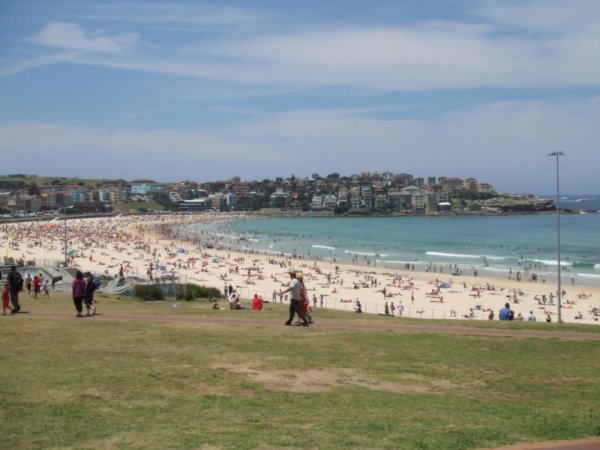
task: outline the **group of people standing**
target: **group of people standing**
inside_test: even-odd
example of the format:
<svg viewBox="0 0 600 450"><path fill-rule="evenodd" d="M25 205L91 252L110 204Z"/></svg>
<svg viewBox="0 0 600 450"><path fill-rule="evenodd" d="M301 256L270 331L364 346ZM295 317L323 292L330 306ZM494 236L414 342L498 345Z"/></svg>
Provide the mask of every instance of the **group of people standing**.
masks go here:
<svg viewBox="0 0 600 450"><path fill-rule="evenodd" d="M34 289L34 299L40 291L41 277L36 276L32 280L30 274L25 281L22 276L18 271L16 266L12 266L2 291L2 299L3 315L7 315L8 310L12 315L20 312L21 308L19 300L19 295L26 285L31 296L31 290L32 284ZM87 315L94 315L96 311L94 296L96 285L91 274L85 280L83 272L77 270L75 278L72 283L72 296L77 313L77 317L83 317L83 305L85 304L87 311Z"/></svg>
<svg viewBox="0 0 600 450"><path fill-rule="evenodd" d="M83 273L79 270L77 270L75 278L72 283L72 296L77 313L76 317L83 317L83 304L85 304L87 311L87 316L94 315L96 312L96 308L94 305L95 301L93 296L96 289L96 286L93 278L90 273L86 281Z"/></svg>
<svg viewBox="0 0 600 450"><path fill-rule="evenodd" d="M310 304L304 283L302 274L297 273L295 270L289 270L290 280L289 286L286 289L279 292L280 297L281 296L286 293L290 292L291 298L289 310L289 319L283 324L287 326L291 326L295 316L297 314L301 321L296 324L306 327L308 327L312 322L313 324L310 311Z"/></svg>

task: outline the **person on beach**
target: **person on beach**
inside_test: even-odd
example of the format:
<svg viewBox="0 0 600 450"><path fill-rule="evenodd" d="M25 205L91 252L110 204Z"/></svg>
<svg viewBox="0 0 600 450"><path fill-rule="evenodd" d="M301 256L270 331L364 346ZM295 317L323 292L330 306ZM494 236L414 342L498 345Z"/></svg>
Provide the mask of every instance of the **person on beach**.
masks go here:
<svg viewBox="0 0 600 450"><path fill-rule="evenodd" d="M23 288L24 281L21 275L17 270L17 267L13 265L7 277L8 286L9 288L9 295L10 301L12 305L12 314L20 312L19 293Z"/></svg>
<svg viewBox="0 0 600 450"><path fill-rule="evenodd" d="M514 313L510 308L510 307L509 303L505 303L505 307L500 310L499 313L499 320L503 321L504 320L514 320Z"/></svg>
<svg viewBox="0 0 600 450"><path fill-rule="evenodd" d="M537 319L533 312L534 311L530 311L530 313L527 320L530 321L534 322L538 320Z"/></svg>
<svg viewBox="0 0 600 450"><path fill-rule="evenodd" d="M291 292L291 298L289 310L289 319L283 324L290 327L296 313L302 321L302 326L308 327L309 323L308 319L301 310L301 293L303 285L301 281L297 277L297 272L290 269L289 274L291 280L288 287L284 290L279 292L280 298L287 292Z"/></svg>
<svg viewBox="0 0 600 450"><path fill-rule="evenodd" d="M76 277L72 283L72 296L77 313L76 317L82 317L83 302L84 296L85 298L86 284L83 274L79 269L76 273Z"/></svg>
<svg viewBox="0 0 600 450"><path fill-rule="evenodd" d="M10 300L9 287L8 282L6 282L2 291L2 299L3 315L7 316L7 310L9 310L12 312L9 305Z"/></svg>

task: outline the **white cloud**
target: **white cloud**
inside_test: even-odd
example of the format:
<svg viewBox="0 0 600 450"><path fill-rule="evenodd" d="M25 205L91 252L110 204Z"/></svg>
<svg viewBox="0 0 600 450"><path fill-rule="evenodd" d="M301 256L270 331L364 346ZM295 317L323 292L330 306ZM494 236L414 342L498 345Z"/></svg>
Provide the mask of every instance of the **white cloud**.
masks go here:
<svg viewBox="0 0 600 450"><path fill-rule="evenodd" d="M195 25L203 28L207 26L239 26L263 21L271 15L263 12L255 12L247 8L241 8L230 6L202 4L186 4L170 2L146 2L142 8L135 4L123 2L106 4L92 4L76 16L88 20L156 24ZM193 30L188 27L184 30Z"/></svg>
<svg viewBox="0 0 600 450"><path fill-rule="evenodd" d="M29 59L27 60L17 62L0 68L0 76L12 75L27 70L59 62L74 62L80 54L79 52L65 52L63 53L51 54Z"/></svg>
<svg viewBox="0 0 600 450"><path fill-rule="evenodd" d="M140 39L137 33L110 34L107 30L90 31L75 23L51 22L31 40L43 46L86 52L73 63L93 65L172 76L181 76L224 83L274 89L309 89L336 86L382 91L400 91L434 89L507 87L597 86L600 79L600 59L592 56L600 53L600 2L582 0L578 2L547 1L523 3L491 2L482 3L475 12L480 22L448 22L438 21L390 26L354 26L296 25L292 27L269 26L268 15L241 8L163 3L150 4L141 9L128 4L94 5L87 16L97 20L112 20L135 26L136 22L168 24L185 28L194 23L222 27L221 32L208 38L200 33L182 33L178 38L157 42L150 30L144 31L144 52L133 52ZM27 63L16 63L15 67L27 67Z"/></svg>
<svg viewBox="0 0 600 450"><path fill-rule="evenodd" d="M600 164L600 141L597 130L600 107L600 98L559 103L533 102L507 102L491 104L448 114L438 120L381 120L357 115L355 111L299 111L259 117L224 128L205 132L170 130L116 130L37 123L15 123L0 125L0 140L5 148L17 154L27 154L29 158L14 158L2 170L8 173L28 172L31 159L47 173L85 176L121 178L150 177L160 180L194 179L204 181L239 175L247 179L339 171L348 174L363 170L387 170L409 172L419 176L473 176L508 191L551 192L554 185L552 164L546 156L550 151L563 150L569 154L562 165L562 183L566 192L580 193L599 192L600 186L596 172Z"/></svg>
<svg viewBox="0 0 600 450"><path fill-rule="evenodd" d="M476 13L502 26L545 32L567 31L577 29L598 27L600 19L600 3L596 0L530 0L526 2L521 1L513 2L501 0L480 3Z"/></svg>
<svg viewBox="0 0 600 450"><path fill-rule="evenodd" d="M183 76L244 85L281 87L299 89L339 86L397 91L447 88L568 86L597 85L600 75L600 59L589 56L600 52L600 43L587 30L576 30L571 33L541 39L515 36L499 38L487 32L486 27L436 23L420 29L406 28L349 28L321 31L309 31L292 34L237 38L223 42L197 44L195 53L188 48L174 49L170 58L158 53L152 56L131 55L126 60L99 54L82 56L77 63L177 76ZM69 39L72 48L93 49L92 43L86 43L85 33L77 28L79 39ZM116 40L105 37L108 42L96 43L107 51L121 47ZM62 40L45 42L59 46Z"/></svg>
<svg viewBox="0 0 600 450"><path fill-rule="evenodd" d="M88 33L77 24L62 22L54 22L49 24L34 37L32 41L40 45L58 48L103 53L119 53L126 49L135 45L138 40L138 36L133 33L128 33L111 36L107 35L106 31L100 30Z"/></svg>

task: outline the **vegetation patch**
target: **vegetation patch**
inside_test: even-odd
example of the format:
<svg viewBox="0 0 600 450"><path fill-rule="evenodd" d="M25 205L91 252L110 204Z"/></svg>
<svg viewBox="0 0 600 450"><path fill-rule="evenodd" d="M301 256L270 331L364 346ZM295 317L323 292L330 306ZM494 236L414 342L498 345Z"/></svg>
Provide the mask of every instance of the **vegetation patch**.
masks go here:
<svg viewBox="0 0 600 450"><path fill-rule="evenodd" d="M177 292L177 300L183 300L188 301L198 299L218 299L223 297L222 292L218 289L211 287L200 286L196 284L190 283L178 285Z"/></svg>
<svg viewBox="0 0 600 450"><path fill-rule="evenodd" d="M145 285L139 284L134 287L135 296L141 299L148 300L164 300L165 296L160 286L156 284L151 284Z"/></svg>

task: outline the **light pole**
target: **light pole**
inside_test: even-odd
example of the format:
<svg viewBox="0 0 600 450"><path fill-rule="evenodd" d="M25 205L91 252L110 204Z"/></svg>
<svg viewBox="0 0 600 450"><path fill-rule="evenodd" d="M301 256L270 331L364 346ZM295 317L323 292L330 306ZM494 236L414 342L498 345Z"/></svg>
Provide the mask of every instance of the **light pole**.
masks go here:
<svg viewBox="0 0 600 450"><path fill-rule="evenodd" d="M65 270L68 266L68 259L67 232L67 217L68 209L70 209L74 206L70 205L72 206L65 206L64 211L64 264Z"/></svg>
<svg viewBox="0 0 600 450"><path fill-rule="evenodd" d="M65 270L68 266L67 245L67 209L65 206L64 215L64 264Z"/></svg>
<svg viewBox="0 0 600 450"><path fill-rule="evenodd" d="M559 157L566 155L562 150L548 154L548 156L556 156L556 213L557 235L557 274L558 278L557 282L558 288L557 296L558 306L558 323L562 323L562 309L561 302L562 298L561 277L561 267L560 244L560 199L559 176Z"/></svg>

